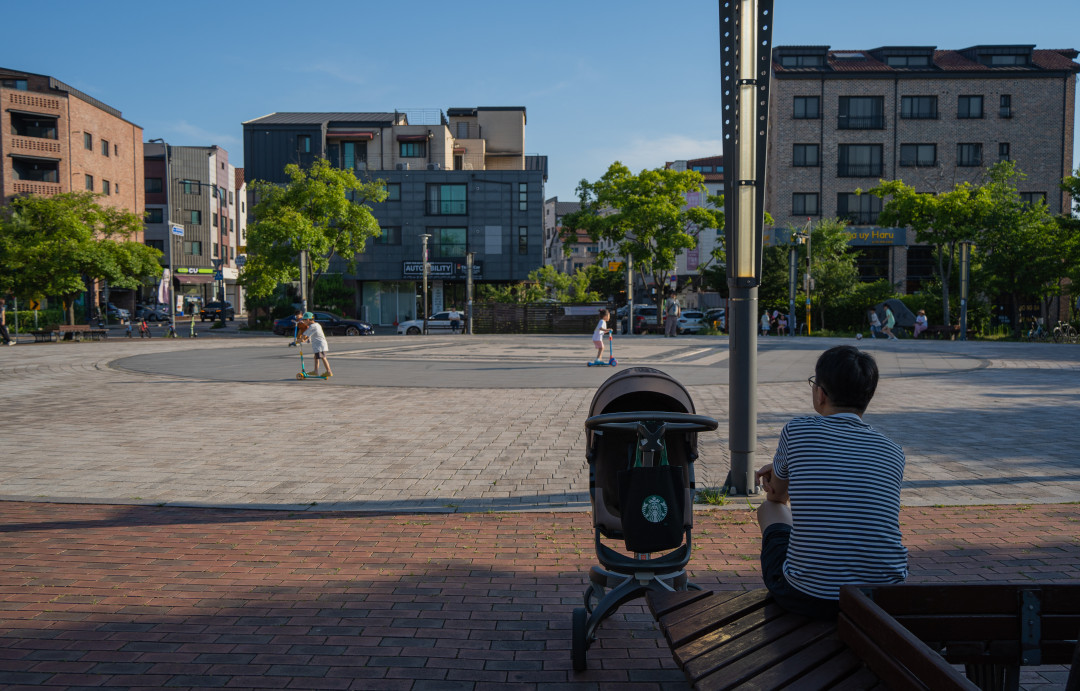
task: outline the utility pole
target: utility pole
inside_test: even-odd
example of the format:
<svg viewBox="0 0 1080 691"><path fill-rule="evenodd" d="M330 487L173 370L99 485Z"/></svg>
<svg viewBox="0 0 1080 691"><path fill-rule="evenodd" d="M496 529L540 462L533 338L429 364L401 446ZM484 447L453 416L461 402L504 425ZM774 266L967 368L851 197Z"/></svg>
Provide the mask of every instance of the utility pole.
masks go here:
<svg viewBox="0 0 1080 691"><path fill-rule="evenodd" d="M467 303L466 328L466 333L473 336L473 278L474 252L469 251L466 255L466 269L467 273L466 280L466 299Z"/></svg>
<svg viewBox="0 0 1080 691"><path fill-rule="evenodd" d="M428 334L428 281L429 273L428 250L428 242L432 235L425 233L420 236L422 240L423 250L422 248L423 290L423 303L422 307L423 317L423 334Z"/></svg>
<svg viewBox="0 0 1080 691"><path fill-rule="evenodd" d="M149 143L157 142L162 144L164 150L165 172L164 184L166 199L166 207L164 215L164 221L166 229L166 258L168 273L168 282L167 291L170 320L170 333L175 335L175 316L176 308L173 287L173 271L172 252L174 235L183 236L183 226L174 226L171 220L171 184L169 146L163 138L150 139Z"/></svg>

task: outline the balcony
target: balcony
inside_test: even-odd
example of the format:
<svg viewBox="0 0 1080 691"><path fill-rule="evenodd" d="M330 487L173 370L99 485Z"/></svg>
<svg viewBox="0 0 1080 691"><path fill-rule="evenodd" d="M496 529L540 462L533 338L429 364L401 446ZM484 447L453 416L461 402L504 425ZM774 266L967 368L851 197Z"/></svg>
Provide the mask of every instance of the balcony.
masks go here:
<svg viewBox="0 0 1080 691"><path fill-rule="evenodd" d="M48 155L48 154L61 155L61 146L59 142L54 139L12 135L11 134L10 143L12 153L17 154L22 153L33 156Z"/></svg>
<svg viewBox="0 0 1080 691"><path fill-rule="evenodd" d="M13 189L15 194L31 194L45 196L51 196L62 192L61 185L57 183L16 180L13 184Z"/></svg>

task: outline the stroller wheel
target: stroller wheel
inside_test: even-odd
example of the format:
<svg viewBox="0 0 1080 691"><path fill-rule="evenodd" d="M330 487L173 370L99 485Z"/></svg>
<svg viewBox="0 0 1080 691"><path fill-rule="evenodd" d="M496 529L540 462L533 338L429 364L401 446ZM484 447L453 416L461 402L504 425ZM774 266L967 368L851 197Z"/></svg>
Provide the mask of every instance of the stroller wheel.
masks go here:
<svg viewBox="0 0 1080 691"><path fill-rule="evenodd" d="M580 672L585 670L587 666L586 659L586 651L588 646L586 638L587 630L588 612L583 608L575 608L573 611L572 624L572 661L574 672Z"/></svg>

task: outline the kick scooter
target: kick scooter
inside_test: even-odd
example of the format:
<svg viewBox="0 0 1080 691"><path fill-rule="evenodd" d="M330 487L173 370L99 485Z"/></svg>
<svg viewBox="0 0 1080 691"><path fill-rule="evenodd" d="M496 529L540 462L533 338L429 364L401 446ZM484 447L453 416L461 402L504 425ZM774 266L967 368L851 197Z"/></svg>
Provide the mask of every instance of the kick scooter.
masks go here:
<svg viewBox="0 0 1080 691"><path fill-rule="evenodd" d="M302 344L298 339L297 345L299 349L301 365L301 371L296 376L297 381L306 379L317 378L325 380L329 378L329 374L314 374L307 371L304 362Z"/></svg>
<svg viewBox="0 0 1080 691"><path fill-rule="evenodd" d="M591 367L596 366L616 366L617 362L613 355L613 339L609 333L608 339L609 351L609 359L606 361L599 359L588 362L587 366Z"/></svg>

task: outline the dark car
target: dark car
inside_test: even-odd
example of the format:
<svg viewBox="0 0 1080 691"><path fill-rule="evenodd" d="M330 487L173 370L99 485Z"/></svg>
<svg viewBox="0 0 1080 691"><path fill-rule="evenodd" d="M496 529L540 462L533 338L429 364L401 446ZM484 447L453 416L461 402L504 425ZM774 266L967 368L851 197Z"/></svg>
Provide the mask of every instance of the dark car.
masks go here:
<svg viewBox="0 0 1080 691"><path fill-rule="evenodd" d="M344 335L348 336L373 335L373 327L368 323L360 320L352 319L326 312L313 312L315 321L321 325L325 334L330 335ZM275 321L273 325L273 332L278 335L294 336L294 319L290 316Z"/></svg>
<svg viewBox="0 0 1080 691"><path fill-rule="evenodd" d="M218 302L209 302L199 311L200 321L213 320L221 319L224 312L224 317L230 321L235 320L235 311L230 302Z"/></svg>

